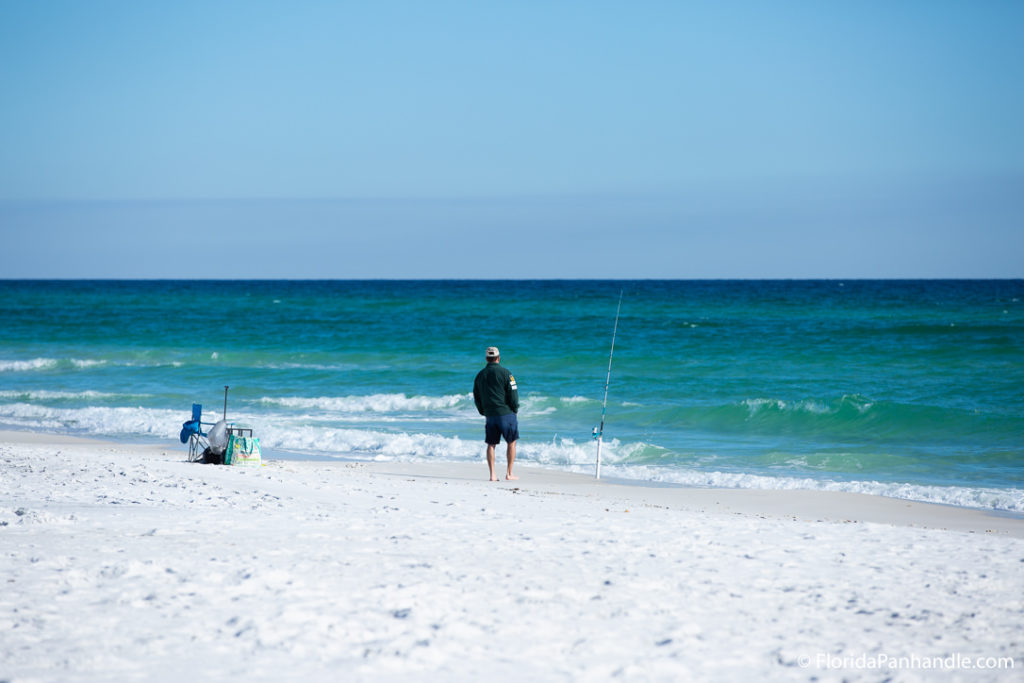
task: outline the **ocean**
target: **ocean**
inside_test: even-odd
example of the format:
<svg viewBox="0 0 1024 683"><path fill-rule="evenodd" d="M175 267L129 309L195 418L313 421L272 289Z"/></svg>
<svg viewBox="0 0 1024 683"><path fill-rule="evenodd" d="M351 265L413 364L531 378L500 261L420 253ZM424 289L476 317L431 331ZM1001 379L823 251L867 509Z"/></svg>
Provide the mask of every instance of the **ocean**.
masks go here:
<svg viewBox="0 0 1024 683"><path fill-rule="evenodd" d="M1024 511L1024 280L964 281L549 281L5 281L0 281L0 427L165 444L186 453L177 436L195 401L204 405L204 419L216 420L224 410L224 386L229 386L227 419L253 428L270 457L479 462L483 478L483 420L476 413L470 390L487 346L498 346L521 391L519 463L593 473L596 447L590 433L600 420L616 306L622 300L609 390L602 460L603 477L704 486L851 491L1011 512Z"/></svg>

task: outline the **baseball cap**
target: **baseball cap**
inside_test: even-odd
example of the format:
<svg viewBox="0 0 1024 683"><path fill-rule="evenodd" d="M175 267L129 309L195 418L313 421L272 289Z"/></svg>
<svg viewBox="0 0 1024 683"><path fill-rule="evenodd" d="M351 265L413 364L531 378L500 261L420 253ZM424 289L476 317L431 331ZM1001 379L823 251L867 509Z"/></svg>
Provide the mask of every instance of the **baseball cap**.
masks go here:
<svg viewBox="0 0 1024 683"><path fill-rule="evenodd" d="M496 358L500 356L499 348L491 346L486 349L486 358Z"/></svg>

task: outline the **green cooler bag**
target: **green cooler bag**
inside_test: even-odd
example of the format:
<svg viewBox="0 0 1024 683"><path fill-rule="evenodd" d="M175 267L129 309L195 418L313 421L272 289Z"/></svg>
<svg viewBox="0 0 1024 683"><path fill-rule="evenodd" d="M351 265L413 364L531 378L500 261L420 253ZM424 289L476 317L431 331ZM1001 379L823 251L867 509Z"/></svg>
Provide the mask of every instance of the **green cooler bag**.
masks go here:
<svg viewBox="0 0 1024 683"><path fill-rule="evenodd" d="M237 466L261 466L261 455L259 437L244 437L232 434L229 438L227 448L225 452L225 464Z"/></svg>

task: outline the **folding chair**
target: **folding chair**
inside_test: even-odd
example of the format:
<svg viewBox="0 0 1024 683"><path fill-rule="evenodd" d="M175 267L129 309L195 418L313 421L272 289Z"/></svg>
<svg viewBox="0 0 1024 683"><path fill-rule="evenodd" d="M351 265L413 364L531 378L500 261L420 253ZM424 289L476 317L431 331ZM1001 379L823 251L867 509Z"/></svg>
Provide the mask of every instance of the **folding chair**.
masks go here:
<svg viewBox="0 0 1024 683"><path fill-rule="evenodd" d="M203 431L204 427L212 427L216 423L208 422L202 422L202 404L192 404L192 418L183 424L180 434L180 439L183 444L188 442L189 448L189 462L197 462L203 459L204 453L209 446L207 439L207 433Z"/></svg>

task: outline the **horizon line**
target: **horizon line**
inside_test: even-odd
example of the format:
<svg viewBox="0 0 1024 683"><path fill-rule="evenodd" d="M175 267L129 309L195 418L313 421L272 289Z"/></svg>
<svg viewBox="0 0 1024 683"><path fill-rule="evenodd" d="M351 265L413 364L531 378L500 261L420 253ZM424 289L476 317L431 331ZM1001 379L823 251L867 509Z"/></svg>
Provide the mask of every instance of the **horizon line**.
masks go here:
<svg viewBox="0 0 1024 683"><path fill-rule="evenodd" d="M528 278L444 277L382 277L318 278L291 278L287 277L259 278L152 277L148 278L134 277L0 277L0 282L197 282L224 283L257 282L732 282L736 281L755 282L945 282L998 281L1004 282L1024 281L1024 276L1012 277L845 277L759 277L753 276L700 278L628 277L619 278L597 277L532 277Z"/></svg>

